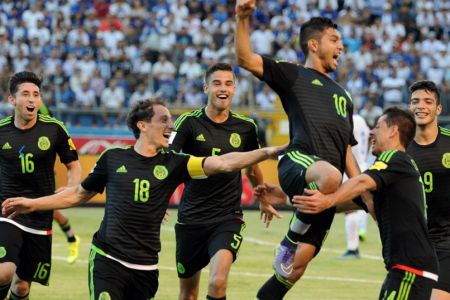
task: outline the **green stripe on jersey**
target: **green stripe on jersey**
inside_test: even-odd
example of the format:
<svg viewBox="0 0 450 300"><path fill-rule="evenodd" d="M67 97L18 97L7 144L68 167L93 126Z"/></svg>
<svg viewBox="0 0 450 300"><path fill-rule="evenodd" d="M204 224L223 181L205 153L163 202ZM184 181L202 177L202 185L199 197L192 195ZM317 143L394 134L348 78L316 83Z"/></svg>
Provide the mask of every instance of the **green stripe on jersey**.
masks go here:
<svg viewBox="0 0 450 300"><path fill-rule="evenodd" d="M392 156L399 150L389 150L391 151L386 151L382 152L378 159L379 160L384 162L387 163L391 160Z"/></svg>
<svg viewBox="0 0 450 300"><path fill-rule="evenodd" d="M46 123L55 123L57 124L66 132L67 136L70 136L68 131L64 125L64 123L54 118L47 115L38 114L38 119L43 122Z"/></svg>
<svg viewBox="0 0 450 300"><path fill-rule="evenodd" d="M200 117L202 114L202 110L201 108L190 112L184 113L178 117L174 124L175 130L178 129L181 124L189 117Z"/></svg>
<svg viewBox="0 0 450 300"><path fill-rule="evenodd" d="M252 119L243 115L238 114L233 112L231 112L232 117L233 117L252 123L255 127L258 132L258 127L255 121Z"/></svg>
<svg viewBox="0 0 450 300"><path fill-rule="evenodd" d="M99 156L97 160L98 160L108 151L116 149L126 150L134 146L135 145L128 145L124 146L113 146L109 147L102 152Z"/></svg>
<svg viewBox="0 0 450 300"><path fill-rule="evenodd" d="M450 136L450 129L445 128L443 127L439 127L440 131L441 134L443 135Z"/></svg>
<svg viewBox="0 0 450 300"><path fill-rule="evenodd" d="M0 126L3 126L11 123L12 121L12 116L9 116L0 120Z"/></svg>

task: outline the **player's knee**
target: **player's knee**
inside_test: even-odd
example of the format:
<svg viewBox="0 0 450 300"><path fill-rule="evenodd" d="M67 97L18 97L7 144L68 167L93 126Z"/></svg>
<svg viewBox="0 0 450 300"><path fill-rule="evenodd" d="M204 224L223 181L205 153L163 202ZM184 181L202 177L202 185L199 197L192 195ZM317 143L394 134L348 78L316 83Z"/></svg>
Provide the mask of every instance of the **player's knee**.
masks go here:
<svg viewBox="0 0 450 300"><path fill-rule="evenodd" d="M27 281L19 280L17 281L16 281L12 284L11 289L14 294L20 297L22 297L28 295L30 291L30 285Z"/></svg>
<svg viewBox="0 0 450 300"><path fill-rule="evenodd" d="M209 280L209 290L211 290L215 292L215 294L221 294L225 293L227 282L227 277L223 275L219 274L216 275L212 276L211 276Z"/></svg>
<svg viewBox="0 0 450 300"><path fill-rule="evenodd" d="M0 285L6 285L12 282L12 281L15 271L12 267L10 270L9 268L3 268L3 266L2 265L2 269L0 273Z"/></svg>
<svg viewBox="0 0 450 300"><path fill-rule="evenodd" d="M325 194L333 193L334 192L338 189L342 182L342 176L340 172L334 167L330 166L323 174L316 183L317 183L318 186L320 191Z"/></svg>

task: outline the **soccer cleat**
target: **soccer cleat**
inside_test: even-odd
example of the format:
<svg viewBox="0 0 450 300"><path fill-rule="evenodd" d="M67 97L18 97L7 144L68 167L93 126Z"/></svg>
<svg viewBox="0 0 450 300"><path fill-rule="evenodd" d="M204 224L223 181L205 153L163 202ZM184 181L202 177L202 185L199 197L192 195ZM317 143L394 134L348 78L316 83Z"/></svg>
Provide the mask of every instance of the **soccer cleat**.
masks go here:
<svg viewBox="0 0 450 300"><path fill-rule="evenodd" d="M74 263L78 257L79 253L80 236L75 235L75 241L73 242L69 242L68 244L69 254L67 258L67 262L70 264Z"/></svg>
<svg viewBox="0 0 450 300"><path fill-rule="evenodd" d="M276 272L280 275L285 278L289 278L293 271L294 256L296 252L297 246L298 245L290 243L287 245L279 244L275 250L275 258L273 263L273 267Z"/></svg>
<svg viewBox="0 0 450 300"><path fill-rule="evenodd" d="M360 257L359 250L357 249L355 250L347 250L345 253L338 257L339 260L345 260L360 259Z"/></svg>
<svg viewBox="0 0 450 300"><path fill-rule="evenodd" d="M360 229L358 233L359 239L359 241L364 242L366 239L366 232L367 231Z"/></svg>

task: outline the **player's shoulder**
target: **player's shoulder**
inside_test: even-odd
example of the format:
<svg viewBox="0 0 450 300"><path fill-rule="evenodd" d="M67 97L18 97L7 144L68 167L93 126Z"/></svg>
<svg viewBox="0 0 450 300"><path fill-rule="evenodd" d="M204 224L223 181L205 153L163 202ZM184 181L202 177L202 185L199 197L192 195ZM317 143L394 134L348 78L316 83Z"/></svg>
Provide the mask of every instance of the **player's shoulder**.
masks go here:
<svg viewBox="0 0 450 300"><path fill-rule="evenodd" d="M203 108L201 108L181 114L176 120L174 124L174 128L176 129L180 127L183 123L187 122L190 120L197 119L201 117L204 113Z"/></svg>
<svg viewBox="0 0 450 300"><path fill-rule="evenodd" d="M230 114L233 119L238 122L240 122L243 124L249 125L250 126L254 126L256 129L257 127L257 125L255 121L251 118L241 114L236 113L232 111L230 111Z"/></svg>
<svg viewBox="0 0 450 300"><path fill-rule="evenodd" d="M0 128L4 127L3 128L7 125L12 124L13 120L12 116L10 116L0 119Z"/></svg>
<svg viewBox="0 0 450 300"><path fill-rule="evenodd" d="M450 141L450 129L440 126L439 129L439 131L442 137L445 139Z"/></svg>
<svg viewBox="0 0 450 300"><path fill-rule="evenodd" d="M105 156L114 155L120 155L129 151L132 149L133 145L127 145L125 146L112 146L107 148L99 155L99 159Z"/></svg>
<svg viewBox="0 0 450 300"><path fill-rule="evenodd" d="M401 160L408 160L409 156L406 152L401 151L397 150L388 150L383 152L377 157L377 161L381 161L385 163L390 163L394 161Z"/></svg>
<svg viewBox="0 0 450 300"><path fill-rule="evenodd" d="M65 126L63 122L55 118L48 115L38 114L38 121L44 124L46 124L50 126L55 126L62 129L69 135L68 131Z"/></svg>

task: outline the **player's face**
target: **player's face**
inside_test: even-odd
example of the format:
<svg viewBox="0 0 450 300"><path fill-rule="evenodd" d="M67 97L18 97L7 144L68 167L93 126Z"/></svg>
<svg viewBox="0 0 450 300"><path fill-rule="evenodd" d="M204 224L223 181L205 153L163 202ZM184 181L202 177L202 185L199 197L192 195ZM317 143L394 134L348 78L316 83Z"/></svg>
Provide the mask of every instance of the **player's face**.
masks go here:
<svg viewBox="0 0 450 300"><path fill-rule="evenodd" d="M26 83L19 84L17 92L15 94L8 97L8 101L15 106L15 117L26 123L31 122L37 118L37 114L42 101L39 87L33 83L25 82Z"/></svg>
<svg viewBox="0 0 450 300"><path fill-rule="evenodd" d="M386 116L384 115L379 118L377 123L375 127L371 130L370 137L370 141L372 153L373 155L377 156L384 151L388 149L387 148L389 136L391 132L391 128L387 126L386 120L385 122Z"/></svg>
<svg viewBox="0 0 450 300"><path fill-rule="evenodd" d="M154 109L154 114L152 118L150 123L148 123L148 128L147 132L149 140L154 144L156 148L169 148L169 139L173 130L173 125L170 112L167 108L161 105L156 105L152 108Z"/></svg>
<svg viewBox="0 0 450 300"><path fill-rule="evenodd" d="M335 28L327 28L324 32L318 44L318 49L317 54L321 62L322 66L326 73L334 72L337 69L339 56L340 56L344 48L342 42L340 34Z"/></svg>
<svg viewBox="0 0 450 300"><path fill-rule="evenodd" d="M231 104L235 91L235 80L232 72L219 70L211 74L208 82L204 86L204 91L208 97L208 105L219 111L228 110Z"/></svg>
<svg viewBox="0 0 450 300"><path fill-rule="evenodd" d="M442 110L442 106L437 104L437 101L435 93L423 89L421 90L417 90L412 93L409 108L414 115L417 125L422 126L435 123L437 127L437 116L439 116Z"/></svg>

